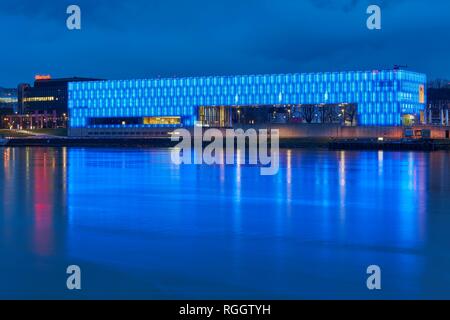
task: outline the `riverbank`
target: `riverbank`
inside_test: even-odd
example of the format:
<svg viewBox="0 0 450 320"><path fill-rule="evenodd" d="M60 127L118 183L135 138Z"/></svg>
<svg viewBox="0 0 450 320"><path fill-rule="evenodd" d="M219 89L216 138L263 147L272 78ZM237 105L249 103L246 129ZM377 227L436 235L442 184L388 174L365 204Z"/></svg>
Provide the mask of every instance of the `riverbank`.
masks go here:
<svg viewBox="0 0 450 320"><path fill-rule="evenodd" d="M351 139L321 138L280 138L280 148L319 148L335 150L372 150L425 151L450 150L450 140L430 139L395 139L383 140L367 138ZM19 137L8 139L6 146L11 147L143 147L168 148L176 146L178 142L171 141L170 137L134 138L85 138L53 137L40 136L38 137Z"/></svg>
<svg viewBox="0 0 450 320"><path fill-rule="evenodd" d="M22 130L16 130L0 129L0 137L3 136L15 138L27 138L36 136L40 136L63 137L67 137L68 135L68 130L63 128L60 128L56 129L44 129Z"/></svg>
<svg viewBox="0 0 450 320"><path fill-rule="evenodd" d="M366 139L337 139L329 142L329 149L334 150L381 150L404 151L429 151L450 150L450 140L434 139L394 139L390 140Z"/></svg>

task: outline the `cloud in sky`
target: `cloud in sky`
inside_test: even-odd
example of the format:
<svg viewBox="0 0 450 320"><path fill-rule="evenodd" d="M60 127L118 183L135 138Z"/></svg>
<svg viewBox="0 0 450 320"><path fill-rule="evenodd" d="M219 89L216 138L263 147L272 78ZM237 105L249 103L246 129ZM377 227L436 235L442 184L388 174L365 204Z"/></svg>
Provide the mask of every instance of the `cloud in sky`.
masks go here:
<svg viewBox="0 0 450 320"><path fill-rule="evenodd" d="M450 3L446 0L435 0L425 4L422 0L395 1L331 0L175 0L77 0L73 1L47 0L5 0L0 5L0 34L2 41L2 67L0 71L0 86L14 86L20 82L30 82L35 73L49 73L55 76L86 76L104 78L120 78L225 74L326 71L356 69L388 68L396 64L407 64L414 70L425 72L431 77L450 77L450 68L446 54L450 49L446 30L450 30ZM366 7L373 2L382 6L382 31L369 31L366 27ZM68 31L65 26L66 9L69 4L78 4L82 10L82 31Z"/></svg>

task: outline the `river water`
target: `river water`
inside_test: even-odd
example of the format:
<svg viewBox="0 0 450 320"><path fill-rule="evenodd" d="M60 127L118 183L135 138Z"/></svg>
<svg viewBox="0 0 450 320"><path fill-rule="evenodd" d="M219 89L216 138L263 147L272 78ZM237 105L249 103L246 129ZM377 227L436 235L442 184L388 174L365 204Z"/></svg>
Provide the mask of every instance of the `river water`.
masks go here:
<svg viewBox="0 0 450 320"><path fill-rule="evenodd" d="M260 167L249 165L176 165L171 163L170 149L101 148L0 148L0 298L118 298L181 299L222 298L226 299L383 298L450 298L450 152L354 152L315 150L281 150L280 172L274 176L260 176ZM81 267L82 291L69 291L66 287L66 269L70 264ZM381 267L381 290L371 291L366 288L367 268L370 264Z"/></svg>

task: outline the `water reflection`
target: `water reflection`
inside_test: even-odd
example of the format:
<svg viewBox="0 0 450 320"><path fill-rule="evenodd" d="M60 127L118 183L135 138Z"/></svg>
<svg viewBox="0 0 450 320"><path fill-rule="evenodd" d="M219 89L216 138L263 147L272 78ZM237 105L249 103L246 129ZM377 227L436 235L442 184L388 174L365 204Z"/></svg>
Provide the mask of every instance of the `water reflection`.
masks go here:
<svg viewBox="0 0 450 320"><path fill-rule="evenodd" d="M247 297L249 292L256 293L258 298L343 297L368 294L360 283L368 264L378 264L388 269L386 276L390 286L385 295L396 294L405 297L448 297L443 288L450 285L446 272L450 266L449 215L449 153L337 152L309 150L285 150L281 152L280 171L277 176L261 176L259 167L245 164L239 150L235 158L242 160L236 165L173 165L167 149L69 149L33 148L15 149L3 148L0 169L0 236L2 261L10 261L2 268L5 289L17 288L14 283L25 273L37 273L54 285L53 292L60 290L54 275L54 266L76 263L85 266L92 277L91 292L141 292L146 297L194 297L181 294L188 291L196 297ZM19 288L33 293L34 288L24 281ZM31 268L16 268L18 258ZM14 274L6 279L5 271Z"/></svg>
<svg viewBox="0 0 450 320"><path fill-rule="evenodd" d="M56 223L58 219L64 219L67 195L65 191L66 181L66 166L67 152L66 148L56 150L52 149L35 148L35 149L27 148L23 149L3 149L3 169L0 174L2 195L2 202L0 209L3 229L2 240L6 245L19 246L24 250L28 250L37 255L48 256L56 254L60 243L55 233L62 231ZM24 237L22 228L26 229Z"/></svg>

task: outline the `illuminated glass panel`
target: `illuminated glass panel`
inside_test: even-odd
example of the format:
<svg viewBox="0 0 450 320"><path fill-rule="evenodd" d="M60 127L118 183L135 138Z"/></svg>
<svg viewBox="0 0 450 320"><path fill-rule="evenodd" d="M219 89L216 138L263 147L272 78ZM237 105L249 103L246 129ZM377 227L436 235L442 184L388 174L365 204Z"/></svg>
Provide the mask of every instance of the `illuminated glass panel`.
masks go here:
<svg viewBox="0 0 450 320"><path fill-rule="evenodd" d="M74 128L96 126L88 119L93 118L107 118L116 117L121 118L142 117L149 123L116 125L110 125L111 128L127 126L138 127L155 126L167 127L194 126L200 106L238 106L296 104L332 104L349 103L358 105L357 123L362 126L381 125L401 125L403 115L419 115L426 107L426 75L402 70L382 70L376 71L342 72L298 74L208 77L165 79L130 80L69 83L69 102L70 126ZM178 121L154 119L174 119Z"/></svg>

